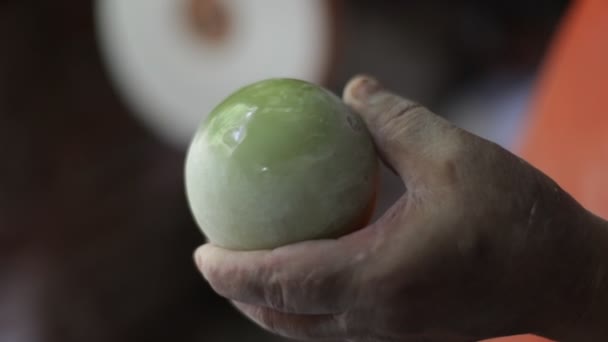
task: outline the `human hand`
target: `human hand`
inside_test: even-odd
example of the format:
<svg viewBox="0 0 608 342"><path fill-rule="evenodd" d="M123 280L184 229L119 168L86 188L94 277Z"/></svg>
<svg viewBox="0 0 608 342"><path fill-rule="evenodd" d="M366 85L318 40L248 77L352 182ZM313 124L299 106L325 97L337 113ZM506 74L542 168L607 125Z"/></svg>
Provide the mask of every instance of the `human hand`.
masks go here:
<svg viewBox="0 0 608 342"><path fill-rule="evenodd" d="M554 338L565 338L581 324L579 318L589 309L593 291L592 279L598 275L599 248L592 241L605 240L605 229L598 229L600 220L588 213L550 179L522 160L496 145L460 129L421 106L385 90L373 79L361 76L352 80L344 90L344 101L365 120L381 156L387 165L402 177L407 191L380 220L340 239L309 241L265 251L230 251L208 244L196 250L196 259L199 269L217 293L230 299L244 314L263 327L280 335L301 339L333 338L354 341L468 341L521 333L534 333Z"/></svg>

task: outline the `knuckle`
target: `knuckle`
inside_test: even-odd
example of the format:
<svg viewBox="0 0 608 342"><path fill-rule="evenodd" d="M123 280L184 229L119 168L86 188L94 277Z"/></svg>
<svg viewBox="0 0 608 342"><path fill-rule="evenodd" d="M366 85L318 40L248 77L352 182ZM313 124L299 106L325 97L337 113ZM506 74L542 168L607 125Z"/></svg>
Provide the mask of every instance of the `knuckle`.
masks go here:
<svg viewBox="0 0 608 342"><path fill-rule="evenodd" d="M351 311L347 311L335 317L335 318L341 332L345 336L349 336L354 337L361 336L365 335L365 331L362 328L367 325L363 324L359 324L363 321L362 320L358 320L356 316L357 316L355 312Z"/></svg>
<svg viewBox="0 0 608 342"><path fill-rule="evenodd" d="M265 301L270 307L280 311L286 310L286 301L284 287L285 286L281 276L275 274L269 278L266 286L265 297Z"/></svg>
<svg viewBox="0 0 608 342"><path fill-rule="evenodd" d="M398 98L393 98L387 105L382 117L382 126L388 129L402 128L419 125L422 117L424 107L421 105L415 102Z"/></svg>
<svg viewBox="0 0 608 342"><path fill-rule="evenodd" d="M432 149L445 138L443 126L434 114L430 113L426 108L419 105L412 105L407 103L397 104L384 113L384 118L381 125L377 126L377 137L385 141L390 142L402 148L407 148L418 154L426 155Z"/></svg>
<svg viewBox="0 0 608 342"><path fill-rule="evenodd" d="M300 331L296 328L297 326L294 322L271 309L265 308L259 308L256 315L256 320L258 324L268 331L283 337L289 338L304 337L308 337L307 331Z"/></svg>
<svg viewBox="0 0 608 342"><path fill-rule="evenodd" d="M351 279L349 270L339 270L327 273L322 276L314 275L309 276L302 282L301 286L303 290L309 293L308 297L310 301L319 305L323 305L327 310L334 311L339 311L343 310L349 300L348 295L350 287L352 286L349 279Z"/></svg>
<svg viewBox="0 0 608 342"><path fill-rule="evenodd" d="M259 308L257 317L260 324L266 329L272 332L276 333L278 332L280 328L277 321L276 317L270 310L263 308Z"/></svg>

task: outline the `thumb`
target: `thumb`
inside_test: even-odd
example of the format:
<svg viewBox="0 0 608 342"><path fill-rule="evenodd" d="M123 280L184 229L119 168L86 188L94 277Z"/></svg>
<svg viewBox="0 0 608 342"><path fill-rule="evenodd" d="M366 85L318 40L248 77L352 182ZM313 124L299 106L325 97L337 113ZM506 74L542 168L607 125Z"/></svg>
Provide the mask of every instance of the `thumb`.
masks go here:
<svg viewBox="0 0 608 342"><path fill-rule="evenodd" d="M344 102L362 117L366 123L382 159L396 172L400 175L406 184L415 181L445 181L445 177L454 172L454 161L463 149L464 132L444 119L436 115L424 107L412 101L398 96L383 88L378 81L368 76L359 75L349 81L344 90L343 97Z"/></svg>

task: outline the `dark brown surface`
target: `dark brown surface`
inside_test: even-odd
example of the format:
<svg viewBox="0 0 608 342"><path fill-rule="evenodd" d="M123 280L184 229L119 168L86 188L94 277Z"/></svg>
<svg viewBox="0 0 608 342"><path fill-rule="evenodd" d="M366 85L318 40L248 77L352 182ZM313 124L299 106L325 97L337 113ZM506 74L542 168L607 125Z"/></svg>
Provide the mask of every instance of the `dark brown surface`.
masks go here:
<svg viewBox="0 0 608 342"><path fill-rule="evenodd" d="M213 294L195 270L191 256L195 247L202 242L202 236L192 222L184 197L182 179L182 153L160 143L133 120L113 90L103 69L95 39L91 1L73 0L51 1L15 1L0 1L0 187L0 340L13 342L130 341L165 341L220 340L217 336L259 331L243 319L224 301Z"/></svg>

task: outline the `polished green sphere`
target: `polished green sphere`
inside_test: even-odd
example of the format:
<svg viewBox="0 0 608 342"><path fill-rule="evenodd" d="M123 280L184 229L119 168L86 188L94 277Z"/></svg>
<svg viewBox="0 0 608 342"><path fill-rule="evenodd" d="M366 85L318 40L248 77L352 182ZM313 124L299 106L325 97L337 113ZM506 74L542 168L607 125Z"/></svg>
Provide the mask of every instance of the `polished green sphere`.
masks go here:
<svg viewBox="0 0 608 342"><path fill-rule="evenodd" d="M190 207L196 222L212 244L235 250L269 249L305 240L337 237L362 227L369 219L373 210L377 185L378 165L377 158L370 134L361 118L349 110L337 96L322 87L300 80L290 79L268 79L241 88L227 98L211 112L198 129L188 150L185 169L186 192Z"/></svg>

